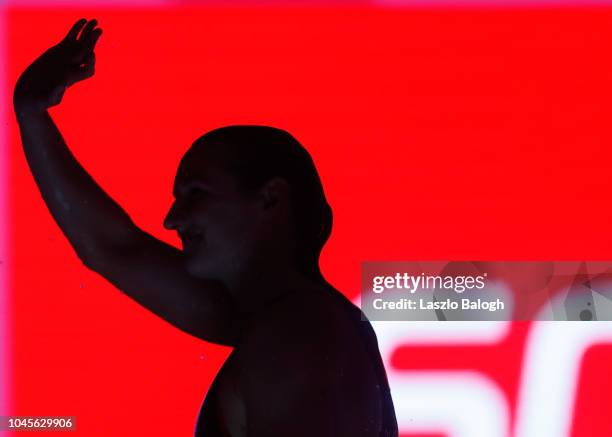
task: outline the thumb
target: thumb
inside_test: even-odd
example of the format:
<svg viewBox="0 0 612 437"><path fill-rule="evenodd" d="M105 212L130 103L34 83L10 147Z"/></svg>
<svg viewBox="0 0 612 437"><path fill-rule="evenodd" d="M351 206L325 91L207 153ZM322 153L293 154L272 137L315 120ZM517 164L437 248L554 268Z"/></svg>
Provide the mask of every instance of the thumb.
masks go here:
<svg viewBox="0 0 612 437"><path fill-rule="evenodd" d="M93 76L95 72L95 55L92 51L86 58L83 62L84 65L76 67L72 70L68 76L67 81L68 86L69 86L77 82Z"/></svg>
<svg viewBox="0 0 612 437"><path fill-rule="evenodd" d="M66 87L67 86L58 86L52 91L49 97L49 103L48 101L49 106L54 106L60 103L63 97Z"/></svg>

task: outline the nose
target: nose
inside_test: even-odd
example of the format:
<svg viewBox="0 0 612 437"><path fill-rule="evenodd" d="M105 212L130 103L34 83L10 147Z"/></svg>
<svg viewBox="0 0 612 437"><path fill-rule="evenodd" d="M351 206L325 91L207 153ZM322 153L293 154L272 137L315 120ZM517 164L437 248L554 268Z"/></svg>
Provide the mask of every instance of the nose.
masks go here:
<svg viewBox="0 0 612 437"><path fill-rule="evenodd" d="M178 202L175 201L172 205L165 218L163 224L166 229L171 230L178 230L182 226L184 221L182 212Z"/></svg>

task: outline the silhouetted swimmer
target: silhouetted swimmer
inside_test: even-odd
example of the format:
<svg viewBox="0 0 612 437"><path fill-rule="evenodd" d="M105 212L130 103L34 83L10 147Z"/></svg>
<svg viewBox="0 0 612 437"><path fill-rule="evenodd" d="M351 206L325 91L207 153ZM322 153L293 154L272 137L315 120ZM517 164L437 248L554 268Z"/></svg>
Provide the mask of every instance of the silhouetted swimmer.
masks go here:
<svg viewBox="0 0 612 437"><path fill-rule="evenodd" d="M103 276L137 302L185 332L205 340L235 347L207 393L197 422L196 436L397 436L397 425L386 376L371 325L362 319L362 312L324 280L318 265L320 251L330 235L333 217L313 162L307 151L287 131L263 126L231 126L213 130L196 141L180 162L174 186L175 200L163 224L168 228L177 231L182 241L182 252L139 229L125 212L93 180L73 157L47 110L60 102L67 86L94 75L94 47L102 31L91 21L79 20L60 43L42 54L20 77L15 88L14 104L26 158L48 208L84 264Z"/></svg>

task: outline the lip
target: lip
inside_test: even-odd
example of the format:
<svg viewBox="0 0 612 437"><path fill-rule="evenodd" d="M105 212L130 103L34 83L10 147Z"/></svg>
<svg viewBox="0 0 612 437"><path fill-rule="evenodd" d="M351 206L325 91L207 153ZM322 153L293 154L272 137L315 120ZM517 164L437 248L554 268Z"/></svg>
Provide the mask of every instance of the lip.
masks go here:
<svg viewBox="0 0 612 437"><path fill-rule="evenodd" d="M184 253L189 254L193 253L200 245L203 239L203 235L199 233L189 232L185 232L183 233L179 233L179 237L181 238L183 251Z"/></svg>

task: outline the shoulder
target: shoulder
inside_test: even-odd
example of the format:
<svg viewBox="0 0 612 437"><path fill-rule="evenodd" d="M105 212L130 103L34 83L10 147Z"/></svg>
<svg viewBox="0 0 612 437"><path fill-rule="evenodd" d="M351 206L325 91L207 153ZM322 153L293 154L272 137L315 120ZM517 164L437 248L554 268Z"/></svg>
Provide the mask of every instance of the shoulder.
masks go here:
<svg viewBox="0 0 612 437"><path fill-rule="evenodd" d="M380 408L373 369L355 321L350 319L357 314L334 295L297 293L277 303L249 332L247 341L242 344L240 352L244 366L243 381L248 403L254 416L251 421L267 427L281 427L285 433L295 434L296 430L282 427L300 424L301 429L309 429L317 435L352 435L340 431L356 425L355 416L379 415ZM292 418L290 423L278 422L283 417ZM336 428L328 433L321 430L330 429L332 422Z"/></svg>
<svg viewBox="0 0 612 437"><path fill-rule="evenodd" d="M291 350L295 348L313 352L317 351L322 352L328 349L338 349L339 343L350 337L358 336L354 319L359 317L359 310L336 291L320 290L316 289L292 293L262 309L261 313L251 322L245 337L245 347L254 346L258 348Z"/></svg>

